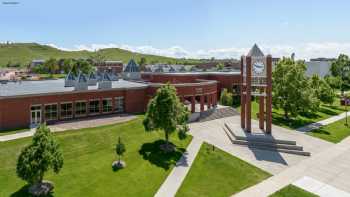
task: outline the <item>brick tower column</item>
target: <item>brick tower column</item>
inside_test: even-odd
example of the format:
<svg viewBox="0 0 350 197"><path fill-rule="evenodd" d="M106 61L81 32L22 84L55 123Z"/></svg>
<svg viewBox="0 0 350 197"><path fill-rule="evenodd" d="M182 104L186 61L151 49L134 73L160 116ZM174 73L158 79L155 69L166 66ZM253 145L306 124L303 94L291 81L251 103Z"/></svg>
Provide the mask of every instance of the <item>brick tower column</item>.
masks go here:
<svg viewBox="0 0 350 197"><path fill-rule="evenodd" d="M247 72L246 75L246 130L247 132L251 132L251 76L252 72L251 71L252 67L251 63L252 64L251 58L252 57L248 56L246 58L246 67L247 65L246 72Z"/></svg>
<svg viewBox="0 0 350 197"><path fill-rule="evenodd" d="M240 90L241 100L241 114L240 112L241 118L241 128L244 129L245 129L245 107L246 109L245 102L245 91L244 76L243 71L244 67L243 69L244 59L246 57L242 56L241 59L241 75L240 80L241 86Z"/></svg>
<svg viewBox="0 0 350 197"><path fill-rule="evenodd" d="M265 106L264 105L264 101L265 97L263 96L259 96L259 128L263 130L264 128L265 114L264 110ZM261 94L265 93L264 92L264 88L261 88L260 91Z"/></svg>
<svg viewBox="0 0 350 197"><path fill-rule="evenodd" d="M266 63L267 63L266 67L267 75L267 79L266 96L266 133L271 133L272 125L272 59L271 55L268 55L266 59Z"/></svg>
<svg viewBox="0 0 350 197"><path fill-rule="evenodd" d="M210 109L211 107L211 97L209 93L206 97L207 99L207 109Z"/></svg>
<svg viewBox="0 0 350 197"><path fill-rule="evenodd" d="M191 96L191 112L194 113L195 111L195 96Z"/></svg>
<svg viewBox="0 0 350 197"><path fill-rule="evenodd" d="M204 110L204 95L201 95L200 98L200 111L203 112Z"/></svg>
<svg viewBox="0 0 350 197"><path fill-rule="evenodd" d="M211 96L212 100L212 106L215 107L216 107L216 95L214 92Z"/></svg>

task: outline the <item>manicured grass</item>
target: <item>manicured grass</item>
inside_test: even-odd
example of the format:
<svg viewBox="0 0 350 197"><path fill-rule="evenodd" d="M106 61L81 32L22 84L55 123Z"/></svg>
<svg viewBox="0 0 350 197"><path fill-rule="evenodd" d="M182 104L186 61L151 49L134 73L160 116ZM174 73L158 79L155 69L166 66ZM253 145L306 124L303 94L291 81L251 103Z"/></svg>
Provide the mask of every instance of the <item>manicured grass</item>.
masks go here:
<svg viewBox="0 0 350 197"><path fill-rule="evenodd" d="M346 126L346 122L345 118L343 119L338 121L322 127L318 129L308 132L309 135L320 138L324 140L326 140L330 142L337 143L339 142L350 135L350 118L348 118L348 126Z"/></svg>
<svg viewBox="0 0 350 197"><path fill-rule="evenodd" d="M0 136L13 134L23 132L31 130L28 128L16 128L18 129L4 130L0 130Z"/></svg>
<svg viewBox="0 0 350 197"><path fill-rule="evenodd" d="M313 194L300 188L293 185L288 185L275 193L269 196L272 197L317 197L318 195Z"/></svg>
<svg viewBox="0 0 350 197"><path fill-rule="evenodd" d="M209 197L209 196L218 197L222 196L226 197L238 192L250 186L254 185L271 176L270 174L243 161L217 148L215 148L213 152L212 145L204 143L201 148L190 170L176 195L178 197L186 196Z"/></svg>
<svg viewBox="0 0 350 197"><path fill-rule="evenodd" d="M42 79L56 79L65 78L66 74L51 74L53 75L49 74L39 74L39 77Z"/></svg>
<svg viewBox="0 0 350 197"><path fill-rule="evenodd" d="M68 131L54 134L61 146L64 157L64 165L62 171L57 175L50 172L44 177L47 180L53 181L55 185L53 196L63 196L67 197L86 196L153 196L166 178L177 161L185 150L191 139L189 136L186 140L180 141L176 135L171 136L171 140L177 147L177 151L171 154L164 154L159 149L159 145L163 142L164 132L145 132L142 125L142 116L137 119L124 123L94 128L83 129L74 131ZM31 142L31 138L22 139L0 143L0 196L28 196L25 192L26 187L26 183L16 176L16 161L21 149ZM125 156L122 158L127 164L126 168L118 171L113 171L111 165L116 158L114 149L119 135L121 137L126 146Z"/></svg>
<svg viewBox="0 0 350 197"><path fill-rule="evenodd" d="M272 116L272 120L273 124L283 127L291 129L296 129L305 125L325 119L329 118L329 117L337 115L345 111L344 107L340 106L340 102L337 98L333 105L323 104L321 104L319 111L314 114L312 114L298 115L297 117L286 120L284 117L284 113L282 109L277 109L273 108ZM258 103L255 101L253 102L252 103L252 117L253 119L257 119L256 115L259 111L259 107ZM236 108L239 112L240 110L240 105Z"/></svg>

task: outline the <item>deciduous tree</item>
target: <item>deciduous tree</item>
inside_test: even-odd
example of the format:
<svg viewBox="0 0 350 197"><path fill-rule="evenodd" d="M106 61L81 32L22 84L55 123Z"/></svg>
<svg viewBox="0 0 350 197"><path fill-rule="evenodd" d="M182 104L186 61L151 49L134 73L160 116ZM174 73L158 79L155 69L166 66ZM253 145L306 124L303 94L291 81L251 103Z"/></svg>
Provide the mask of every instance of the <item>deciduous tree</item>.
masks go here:
<svg viewBox="0 0 350 197"><path fill-rule="evenodd" d="M305 75L306 65L301 61L295 61L290 58L284 58L275 65L275 68L273 74L273 103L274 107L283 109L285 118L288 119L290 115L294 117L302 112L317 111L319 103L314 91L310 87L308 79Z"/></svg>
<svg viewBox="0 0 350 197"><path fill-rule="evenodd" d="M32 142L29 146L25 147L21 152L18 158L16 172L19 177L27 182L32 185L37 183L41 183L43 179L44 175L49 169L53 169L54 173L59 173L63 165L63 157L59 147L59 145L52 135L49 128L45 124L41 124L37 129L33 137Z"/></svg>
<svg viewBox="0 0 350 197"><path fill-rule="evenodd" d="M341 94L344 95L345 86L350 84L350 60L348 56L343 54L340 54L338 58L332 63L331 68L331 72L333 76L338 77L342 80L341 87Z"/></svg>
<svg viewBox="0 0 350 197"><path fill-rule="evenodd" d="M147 110L143 124L146 131L151 131L160 130L164 131L165 135L165 140L166 142L164 146L162 146L163 150L168 151L172 151L173 147L169 143L169 135L175 131L186 127L187 122L189 113L186 107L182 104L177 96L175 87L167 83L157 90L157 92L153 99L149 102Z"/></svg>

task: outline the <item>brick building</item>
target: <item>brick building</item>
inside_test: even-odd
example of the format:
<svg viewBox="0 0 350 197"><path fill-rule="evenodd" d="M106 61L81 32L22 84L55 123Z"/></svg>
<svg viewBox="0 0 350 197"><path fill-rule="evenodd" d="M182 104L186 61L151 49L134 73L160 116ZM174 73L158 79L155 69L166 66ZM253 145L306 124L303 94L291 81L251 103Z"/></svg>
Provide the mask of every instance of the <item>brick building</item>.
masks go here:
<svg viewBox="0 0 350 197"><path fill-rule="evenodd" d="M93 83L89 83L89 77L78 76L76 80L83 84L73 85L68 85L64 79L56 80L34 81L24 81L20 83L9 83L0 85L0 130L15 128L26 127L37 124L41 122L53 123L59 121L80 118L90 116L96 116L115 113L140 113L145 112L149 99L153 96L158 88L165 83L169 82L176 87L178 95L183 102L189 104L189 107L194 113L196 104L200 106L200 111L204 110L204 104L208 109L216 105L222 88L226 88L231 89L239 85L240 76L240 72L221 72L201 73L141 73L139 80L135 81L122 80L114 81L101 81Z"/></svg>

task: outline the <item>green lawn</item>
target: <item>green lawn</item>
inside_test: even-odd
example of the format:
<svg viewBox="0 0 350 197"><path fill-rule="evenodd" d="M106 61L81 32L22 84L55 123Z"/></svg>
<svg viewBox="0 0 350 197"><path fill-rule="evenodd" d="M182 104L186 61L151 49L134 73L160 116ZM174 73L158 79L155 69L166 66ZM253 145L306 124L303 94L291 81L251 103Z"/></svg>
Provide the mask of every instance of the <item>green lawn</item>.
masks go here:
<svg viewBox="0 0 350 197"><path fill-rule="evenodd" d="M222 196L226 197L238 192L250 186L254 185L271 176L270 174L243 161L217 148L213 152L212 145L204 143L201 148L189 172L176 195L178 197L186 196L209 197L209 196L218 197Z"/></svg>
<svg viewBox="0 0 350 197"><path fill-rule="evenodd" d="M39 74L39 77L42 79L56 79L65 78L66 74L51 74L53 75L49 74Z"/></svg>
<svg viewBox="0 0 350 197"><path fill-rule="evenodd" d="M298 187L292 185L288 185L275 193L269 196L272 197L317 197L318 195L313 194Z"/></svg>
<svg viewBox="0 0 350 197"><path fill-rule="evenodd" d="M344 107L340 106L340 102L337 98L333 105L321 104L319 111L315 114L301 115L298 116L289 120L284 119L284 114L282 109L274 109L273 107L272 117L273 121L272 119L273 124L283 127L291 129L295 129L306 125L315 122L325 119L326 119L332 116L337 115L345 111ZM252 117L253 119L257 119L256 112L257 114L259 110L259 106L256 101L252 102ZM240 110L240 105L236 108L239 112Z"/></svg>
<svg viewBox="0 0 350 197"><path fill-rule="evenodd" d="M338 121L322 127L319 129L313 130L307 133L309 134L309 135L320 138L324 140L326 140L330 142L337 143L339 142L350 135L350 118L348 118L348 126L346 126L346 122L345 118L343 119Z"/></svg>
<svg viewBox="0 0 350 197"><path fill-rule="evenodd" d="M79 196L153 196L166 178L177 161L185 150L191 139L189 136L186 140L180 141L176 135L172 136L171 140L178 147L177 151L172 154L164 154L159 150L159 146L163 141L164 134L161 132L145 132L142 125L142 115L140 118L124 123L94 128L83 129L69 132L69 131L54 134L61 145L64 157L64 165L62 171L57 176L50 171L44 179L53 181L55 185L53 196L70 196L74 197ZM22 139L0 143L0 196L27 196L25 192L25 188L26 183L17 177L15 171L17 158L22 148L31 142L31 137ZM111 165L116 158L114 149L118 136L122 136L121 137L126 146L126 151L123 159L127 164L126 168L118 171L113 171Z"/></svg>

